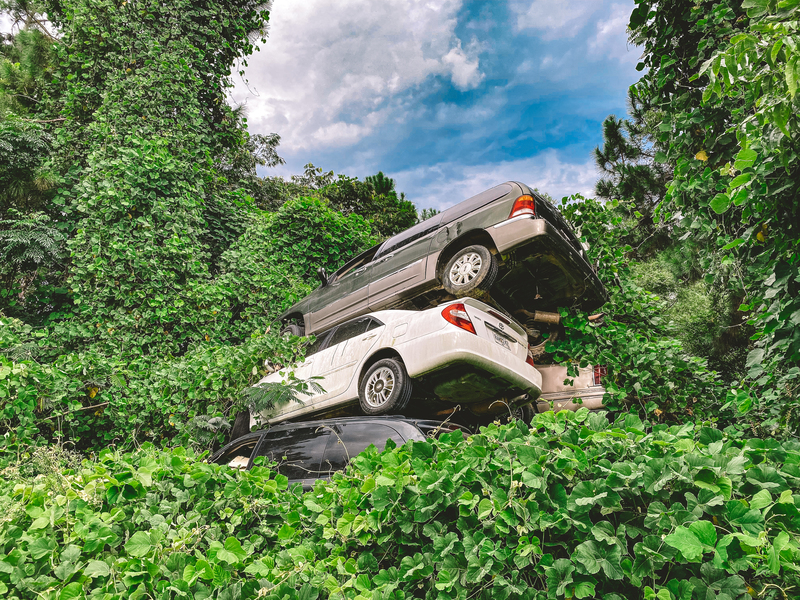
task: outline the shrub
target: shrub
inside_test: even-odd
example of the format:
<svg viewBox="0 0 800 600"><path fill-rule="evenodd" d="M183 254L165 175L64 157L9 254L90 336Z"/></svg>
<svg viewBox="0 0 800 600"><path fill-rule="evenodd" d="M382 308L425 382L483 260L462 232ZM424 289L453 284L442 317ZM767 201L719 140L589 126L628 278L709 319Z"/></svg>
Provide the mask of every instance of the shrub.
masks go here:
<svg viewBox="0 0 800 600"><path fill-rule="evenodd" d="M65 471L58 487L46 478L4 485L0 501L7 516L0 525L0 590L9 598L145 597L228 598L535 598L539 600L569 598L688 600L693 599L744 600L751 594L769 600L789 597L800 583L796 564L800 554L800 443L743 438L735 432L694 425L649 425L628 414L610 425L604 415L581 411L539 414L530 428L522 423L489 427L465 439L460 432L379 452L368 448L348 469L305 494L263 465L245 474L204 462L187 450L156 451L151 445L128 455L107 450L78 470Z"/></svg>

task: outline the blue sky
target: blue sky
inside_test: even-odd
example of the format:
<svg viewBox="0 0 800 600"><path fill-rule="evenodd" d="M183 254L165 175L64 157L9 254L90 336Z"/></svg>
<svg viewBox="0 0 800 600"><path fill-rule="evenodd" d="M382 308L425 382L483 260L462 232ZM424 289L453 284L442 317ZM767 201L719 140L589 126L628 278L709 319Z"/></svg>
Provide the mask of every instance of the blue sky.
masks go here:
<svg viewBox="0 0 800 600"><path fill-rule="evenodd" d="M640 52L627 44L626 27L634 0L509 0L483 1L439 0L274 0L268 40L248 62L247 85L238 80L233 98L246 104L251 132L277 132L283 137L279 152L288 162L284 167L263 172L285 176L300 172L306 163L362 178L380 170L397 180L397 188L419 207L443 208L506 179L517 179L559 197L576 192L591 193L598 176L590 153L602 140L601 123L608 114L624 115L627 87L639 78L635 68Z"/></svg>

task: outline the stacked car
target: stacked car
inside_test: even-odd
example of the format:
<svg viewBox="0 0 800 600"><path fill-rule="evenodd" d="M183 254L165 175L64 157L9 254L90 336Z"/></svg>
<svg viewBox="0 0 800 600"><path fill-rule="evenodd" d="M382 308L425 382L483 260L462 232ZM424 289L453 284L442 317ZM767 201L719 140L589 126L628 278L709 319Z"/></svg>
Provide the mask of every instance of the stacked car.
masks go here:
<svg viewBox="0 0 800 600"><path fill-rule="evenodd" d="M565 366L543 364L546 342L560 335L560 307L577 306L585 310L597 309L607 296L580 242L556 209L523 183L507 182L458 204L358 255L330 276L320 268L320 287L279 317L285 334L314 337L300 364L271 373L260 383L277 383L292 377L319 383L274 414L262 416L271 425L304 419L359 415L363 418L397 413L473 425L505 415L529 416L538 410L602 407L602 367L583 369L570 382Z"/></svg>

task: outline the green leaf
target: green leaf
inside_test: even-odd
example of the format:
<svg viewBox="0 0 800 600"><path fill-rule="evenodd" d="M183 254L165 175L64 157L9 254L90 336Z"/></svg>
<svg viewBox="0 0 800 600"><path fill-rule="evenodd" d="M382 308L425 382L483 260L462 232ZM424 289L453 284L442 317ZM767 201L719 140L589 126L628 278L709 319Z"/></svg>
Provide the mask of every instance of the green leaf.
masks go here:
<svg viewBox="0 0 800 600"><path fill-rule="evenodd" d="M722 214L726 212L729 208L731 203L731 199L726 194L722 193L718 193L711 201L709 205L712 210L718 214Z"/></svg>
<svg viewBox="0 0 800 600"><path fill-rule="evenodd" d="M759 155L754 150L748 149L742 149L737 155L734 164L734 169L741 171L745 169L753 166Z"/></svg>
<svg viewBox="0 0 800 600"><path fill-rule="evenodd" d="M83 597L83 588L82 584L77 582L72 583L68 584L63 588L58 596L59 600L74 600Z"/></svg>
<svg viewBox="0 0 800 600"><path fill-rule="evenodd" d="M798 84L798 60L796 56L791 59L793 60L787 62L785 66L785 77L789 93L792 98L794 98L797 92Z"/></svg>
<svg viewBox="0 0 800 600"><path fill-rule="evenodd" d="M714 524L706 520L699 520L690 524L688 528L707 549L712 549L716 545L717 537L716 530Z"/></svg>
<svg viewBox="0 0 800 600"><path fill-rule="evenodd" d="M489 499L485 498L480 501L478 505L478 518L482 520L487 518L491 515L493 510L493 504Z"/></svg>
<svg viewBox="0 0 800 600"><path fill-rule="evenodd" d="M235 537L228 537L225 541L223 548L217 548L217 558L229 564L237 564L243 561L247 554L242 548L240 543Z"/></svg>
<svg viewBox="0 0 800 600"><path fill-rule="evenodd" d="M742 238L738 238L723 246L722 250L728 250L737 247L746 241Z"/></svg>
<svg viewBox="0 0 800 600"><path fill-rule="evenodd" d="M54 542L48 538L38 538L29 544L28 549L32 557L36 560L38 560L44 557L52 554L56 547Z"/></svg>
<svg viewBox="0 0 800 600"><path fill-rule="evenodd" d="M89 562L87 566L83 570L84 575L91 578L110 576L110 571L109 566L105 562L98 560L94 560Z"/></svg>
<svg viewBox="0 0 800 600"><path fill-rule="evenodd" d="M771 504L772 502L772 498L770 492L766 490L761 490L755 494L750 502L750 507L753 509L761 509Z"/></svg>
<svg viewBox="0 0 800 600"><path fill-rule="evenodd" d="M577 567L579 571L585 574L597 574L601 568L608 578L618 580L624 577L620 562L621 556L619 545L608 546L591 540L578 545L572 557L572 561Z"/></svg>
<svg viewBox="0 0 800 600"><path fill-rule="evenodd" d="M747 183L753 178L753 174L749 172L747 173L743 173L734 178L729 184L729 189L733 190L734 189L743 185Z"/></svg>
<svg viewBox="0 0 800 600"><path fill-rule="evenodd" d="M682 526L678 526L675 532L665 537L665 543L678 550L690 562L698 562L705 550L705 546L694 532Z"/></svg>
<svg viewBox="0 0 800 600"><path fill-rule="evenodd" d="M132 536L124 546L126 551L130 556L137 557L144 557L152 548L150 536L147 533L139 531Z"/></svg>

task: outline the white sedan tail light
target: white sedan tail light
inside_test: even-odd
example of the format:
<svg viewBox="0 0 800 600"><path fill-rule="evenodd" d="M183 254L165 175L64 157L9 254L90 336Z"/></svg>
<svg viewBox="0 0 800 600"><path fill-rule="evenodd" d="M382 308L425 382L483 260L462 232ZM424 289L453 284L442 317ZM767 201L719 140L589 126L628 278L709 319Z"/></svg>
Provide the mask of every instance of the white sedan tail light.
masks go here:
<svg viewBox="0 0 800 600"><path fill-rule="evenodd" d="M457 303L445 307L441 314L445 320L452 324L473 334L477 334L475 328L466 311L465 305L461 303Z"/></svg>

